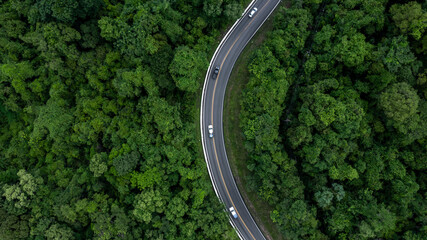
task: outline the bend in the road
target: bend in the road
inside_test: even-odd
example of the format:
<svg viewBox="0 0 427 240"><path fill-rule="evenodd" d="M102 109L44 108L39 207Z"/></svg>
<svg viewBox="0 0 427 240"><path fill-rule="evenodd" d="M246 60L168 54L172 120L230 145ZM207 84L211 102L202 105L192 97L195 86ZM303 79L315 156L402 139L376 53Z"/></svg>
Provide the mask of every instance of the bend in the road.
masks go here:
<svg viewBox="0 0 427 240"><path fill-rule="evenodd" d="M252 2L240 19L238 19L223 39L215 52L210 64L205 80L202 93L200 123L203 149L210 177L215 191L219 199L228 207L233 206L238 216L237 220L230 217L230 222L238 233L240 238L245 239L265 239L249 212L240 194L232 174L228 161L225 149L222 121L223 108L223 104L226 86L234 64L243 49L256 32L279 4L280 0L260 0ZM219 136L206 139L204 134L205 128L208 124L212 124L217 130L215 134ZM219 59L220 65L220 70L215 81L213 86L210 78L212 69L215 62ZM247 13L253 6L257 6L259 12L252 18L248 18ZM218 83L221 83L218 92L217 91ZM214 111L220 113L214 116ZM216 95L218 95L217 101L214 100ZM220 148L217 150L217 142ZM210 119L207 115L211 114ZM211 101L210 107L208 102ZM233 41L231 45L228 44Z"/></svg>

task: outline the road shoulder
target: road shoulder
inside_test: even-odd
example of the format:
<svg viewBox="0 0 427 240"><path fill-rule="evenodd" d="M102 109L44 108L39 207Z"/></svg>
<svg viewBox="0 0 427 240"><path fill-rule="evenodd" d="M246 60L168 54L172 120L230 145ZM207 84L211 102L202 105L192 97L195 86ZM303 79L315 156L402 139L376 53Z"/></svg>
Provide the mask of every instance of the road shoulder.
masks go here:
<svg viewBox="0 0 427 240"><path fill-rule="evenodd" d="M223 119L224 129L224 136L229 162L237 185L244 201L257 224L267 239L279 240L283 238L277 226L273 222L270 217L270 212L274 209L265 202L259 198L256 192L250 190L246 180L251 173L247 168L246 164L248 157L247 153L244 147L244 137L239 125L240 105L242 91L249 79L249 73L247 68L252 52L263 43L266 36L272 29L274 16L279 11L275 11L266 21L247 45L239 57L234 67L227 86L224 104L224 115Z"/></svg>

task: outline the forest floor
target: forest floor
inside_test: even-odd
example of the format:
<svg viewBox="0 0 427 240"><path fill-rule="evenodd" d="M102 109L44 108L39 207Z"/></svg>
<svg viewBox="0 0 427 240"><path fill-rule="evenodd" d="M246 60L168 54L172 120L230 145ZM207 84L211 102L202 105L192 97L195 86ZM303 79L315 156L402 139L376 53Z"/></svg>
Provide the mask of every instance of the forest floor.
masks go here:
<svg viewBox="0 0 427 240"><path fill-rule="evenodd" d="M226 148L229 161L234 177L240 192L250 212L267 239L279 240L283 238L276 224L274 224L270 217L270 212L274 210L272 206L270 206L263 200L259 198L257 192L251 191L246 180L251 174L247 167L247 163L248 155L244 147L244 137L240 125L240 103L243 90L249 79L248 65L253 51L261 45L266 37L267 33L271 31L273 27L273 21L274 15L278 12L276 8L274 13L270 16L247 45L239 57L234 67L228 83L225 96L223 120L224 128L224 135Z"/></svg>

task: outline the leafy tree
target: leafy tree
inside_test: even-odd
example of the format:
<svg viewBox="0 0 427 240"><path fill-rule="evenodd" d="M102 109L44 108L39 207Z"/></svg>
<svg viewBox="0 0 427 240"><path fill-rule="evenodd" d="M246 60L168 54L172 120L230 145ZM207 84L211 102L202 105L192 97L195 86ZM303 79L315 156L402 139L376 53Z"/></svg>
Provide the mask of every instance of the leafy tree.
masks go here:
<svg viewBox="0 0 427 240"><path fill-rule="evenodd" d="M318 222L315 218L315 208L309 208L305 202L301 200L298 200L293 203L288 205L288 204L284 202L280 205L280 210L273 211L272 216L273 221L281 223L286 227L283 230L286 235L290 238L302 238L311 236L314 237L316 236L316 229ZM288 207L287 211L285 211L285 207Z"/></svg>
<svg viewBox="0 0 427 240"><path fill-rule="evenodd" d="M369 55L372 49L372 45L366 42L365 39L366 39L364 35L360 33L358 33L352 36L346 36L346 35L342 37L340 42L334 47L334 52L337 56L337 60L342 62L348 67L354 67L360 65L364 62L366 58L369 58Z"/></svg>
<svg viewBox="0 0 427 240"><path fill-rule="evenodd" d="M94 232L94 239L106 240L111 239L132 237L129 228L131 224L129 219L125 211L121 208L115 204L112 204L110 212L98 212L93 214L94 218L94 223L92 227Z"/></svg>
<svg viewBox="0 0 427 240"><path fill-rule="evenodd" d="M29 235L29 229L28 222L29 218L28 215L24 215L18 216L8 214L6 210L0 209L0 218L1 222L0 227L0 235L1 239L7 240L20 239L28 239Z"/></svg>
<svg viewBox="0 0 427 240"><path fill-rule="evenodd" d="M70 0L63 1L53 0L38 0L31 8L29 13L30 19L29 17L30 22L35 23L38 21L48 21L54 19L58 21L68 23L72 23L79 18L84 18L90 14L96 14L102 5L102 1Z"/></svg>
<svg viewBox="0 0 427 240"><path fill-rule="evenodd" d="M45 234L45 237L49 240L58 240L63 239L68 240L75 239L73 235L73 233L71 229L65 226L63 226L59 224L53 224L47 230Z"/></svg>
<svg viewBox="0 0 427 240"><path fill-rule="evenodd" d="M138 151L133 151L129 153L126 153L115 158L114 158L113 162L113 166L114 166L119 176L122 176L133 171L137 165L140 159L140 155Z"/></svg>
<svg viewBox="0 0 427 240"><path fill-rule="evenodd" d="M28 101L32 98L32 94L29 90L26 85L26 80L37 76L37 73L33 69L33 68L29 62L23 62L16 64L5 64L1 65L0 71L5 77L10 79L9 81L12 86L17 93L20 94L23 100Z"/></svg>
<svg viewBox="0 0 427 240"><path fill-rule="evenodd" d="M418 111L418 107L420 99L415 90L408 84L404 82L396 83L392 85L388 88L380 95L379 102L380 107L384 110L385 115L398 127L404 125L408 125L408 121L416 115Z"/></svg>
<svg viewBox="0 0 427 240"><path fill-rule="evenodd" d="M234 3L230 3L225 6L224 13L225 16L232 21L233 21L239 18L244 10L240 4Z"/></svg>
<svg viewBox="0 0 427 240"><path fill-rule="evenodd" d="M395 73L400 70L406 65L414 63L416 59L414 55L409 48L409 44L406 38L402 36L399 36L388 40L388 46L380 47L379 51L384 52L383 62L387 67L390 72Z"/></svg>
<svg viewBox="0 0 427 240"><path fill-rule="evenodd" d="M164 176L164 172L159 170L155 167L154 167L150 169L149 169L143 173L135 173L137 172L132 173L131 182L132 186L136 186L141 190L142 190L148 187L152 187L157 184L160 184L163 178L162 176Z"/></svg>
<svg viewBox="0 0 427 240"><path fill-rule="evenodd" d="M163 213L166 209L166 205L167 203L165 198L161 194L158 190L154 190L150 189L152 190L147 191L136 196L134 204L135 208L132 213L136 218L137 220L142 222L149 223L153 218L153 214L159 213Z"/></svg>
<svg viewBox="0 0 427 240"><path fill-rule="evenodd" d="M30 136L30 144L37 148L37 144L45 137L48 136L55 143L54 148L57 152L65 152L70 147L65 143L69 138L69 134L73 120L73 116L66 112L66 108L61 100L50 99L45 106L40 107L38 117L34 121L34 127L33 131Z"/></svg>
<svg viewBox="0 0 427 240"><path fill-rule="evenodd" d="M214 17L218 16L222 13L222 9L221 6L223 1L222 0L218 1L210 0L205 0L204 2L203 9L207 16L210 17Z"/></svg>
<svg viewBox="0 0 427 240"><path fill-rule="evenodd" d="M90 161L90 163L89 167L91 172L93 172L94 176L95 177L99 177L103 175L107 170L106 160L107 158L107 154L105 153L100 153L93 155Z"/></svg>
<svg viewBox="0 0 427 240"><path fill-rule="evenodd" d="M200 83L203 78L204 69L206 68L208 64L205 55L200 52L191 49L188 47L184 46L179 48L178 48L169 68L169 70L178 88L185 91L194 92L199 88Z"/></svg>
<svg viewBox="0 0 427 240"><path fill-rule="evenodd" d="M402 33L408 33L413 36L417 40L419 40L424 32L427 25L426 23L427 19L427 13L422 10L422 5L414 1L412 1L405 4L399 5L401 4L395 4L390 7L390 12L395 23Z"/></svg>
<svg viewBox="0 0 427 240"><path fill-rule="evenodd" d="M320 191L316 193L315 194L315 198L319 206L319 207L324 208L330 206L332 202L334 196L332 192L328 189L323 190L325 191Z"/></svg>
<svg viewBox="0 0 427 240"><path fill-rule="evenodd" d="M135 71L130 71L120 70L117 72L117 76L113 81L113 85L117 90L120 96L125 97L132 97L139 96L141 93L141 87L143 83L142 69L140 68L139 68Z"/></svg>
<svg viewBox="0 0 427 240"><path fill-rule="evenodd" d="M39 185L43 183L43 180L39 177L34 177L23 169L20 169L17 174L19 178L19 183L12 185L7 185L7 184L3 186L4 194L3 192L3 197L5 197L8 202L13 202L16 208L25 208L29 207L31 199L35 197L35 194Z"/></svg>

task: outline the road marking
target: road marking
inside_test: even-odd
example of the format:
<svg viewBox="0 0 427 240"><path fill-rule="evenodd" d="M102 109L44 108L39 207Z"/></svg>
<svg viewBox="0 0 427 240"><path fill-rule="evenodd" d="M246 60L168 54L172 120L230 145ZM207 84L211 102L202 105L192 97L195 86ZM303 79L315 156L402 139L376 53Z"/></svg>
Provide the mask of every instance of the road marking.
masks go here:
<svg viewBox="0 0 427 240"><path fill-rule="evenodd" d="M217 155L215 141L213 141L214 151L218 166L218 167L220 171L221 177L226 190L228 196L237 214L241 220L245 227L248 231L252 237L252 238L256 240L256 239L251 232L245 223L243 219L238 212L236 207L233 202L228 190L227 186L226 186L224 178L220 167L218 157Z"/></svg>
<svg viewBox="0 0 427 240"><path fill-rule="evenodd" d="M256 239L251 232L240 215L230 195L226 184L223 175L219 162L219 160L216 149L215 139L213 136L213 141L214 151L221 177L228 196L237 214L241 220L245 227L252 237L254 239ZM238 36L229 49L220 66L220 71L218 72L217 81L216 81L214 86L212 102L211 119L211 123L213 126L213 110L216 87L219 80L220 72L223 65L230 51L234 46L238 39L240 39L241 34L245 31L247 27L251 24L254 19L252 19L248 25L246 27Z"/></svg>
<svg viewBox="0 0 427 240"><path fill-rule="evenodd" d="M244 29L238 36L229 49L226 54L221 63L219 72L218 73L217 78L215 82L213 93L212 101L211 114L211 123L213 126L213 110L216 88L221 71L223 65L229 54L231 50L234 46L236 42L240 39L241 35L251 24L259 14L259 13L253 17L253 18ZM234 208L237 214L247 230L252 237L252 238L256 240L256 239L251 232L240 215L230 195L226 184L223 175L219 162L219 160L216 149L215 141L215 137L213 137L213 141L214 151L217 163L223 183L230 201ZM268 0L266 4L263 6L265 6L271 1L269 0Z"/></svg>

